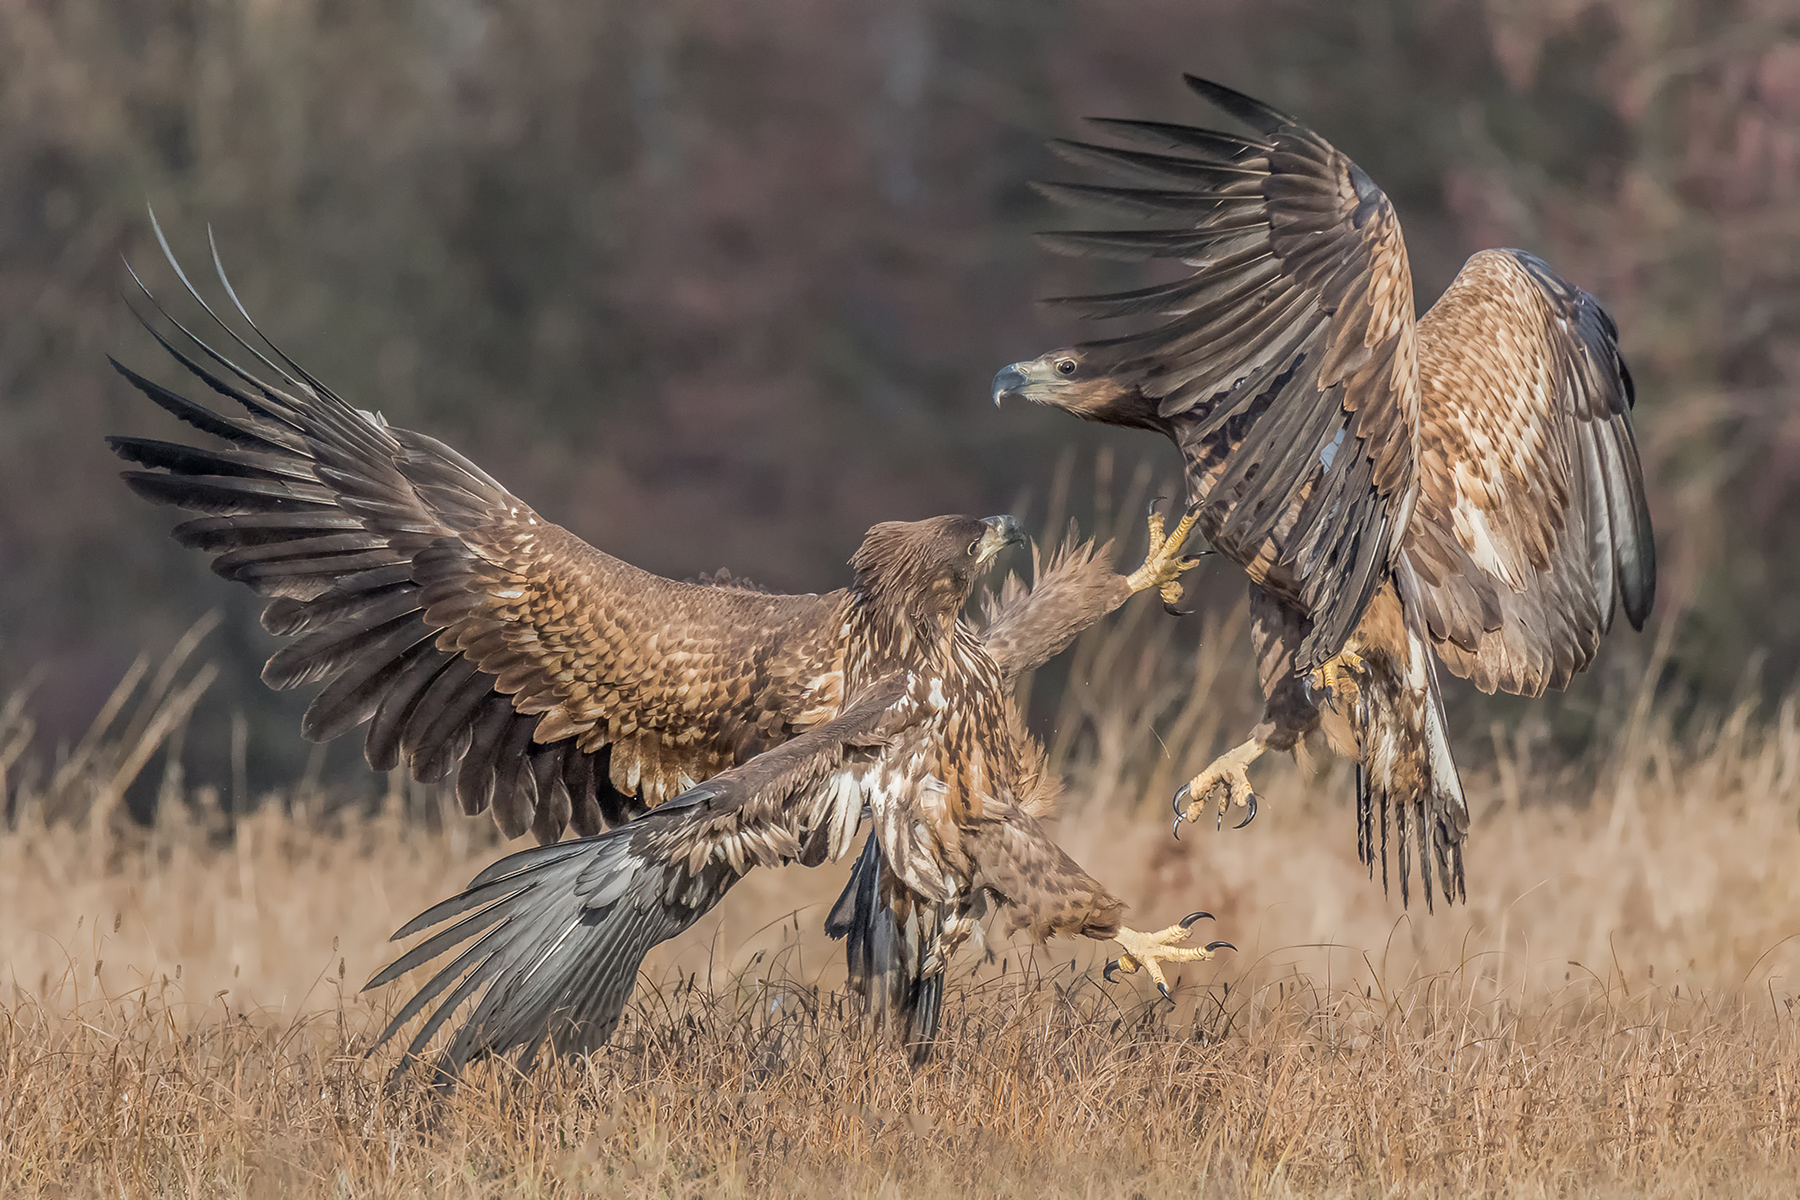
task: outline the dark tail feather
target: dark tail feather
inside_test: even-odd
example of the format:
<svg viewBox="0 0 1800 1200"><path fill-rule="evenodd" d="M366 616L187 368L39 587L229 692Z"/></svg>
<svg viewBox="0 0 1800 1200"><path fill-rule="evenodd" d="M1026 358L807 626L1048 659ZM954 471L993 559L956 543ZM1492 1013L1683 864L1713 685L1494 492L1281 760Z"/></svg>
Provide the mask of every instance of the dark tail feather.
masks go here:
<svg viewBox="0 0 1800 1200"><path fill-rule="evenodd" d="M878 839L871 833L846 885L827 918L825 929L832 938L845 940L851 986L867 998L872 1016L908 1050L915 1066L930 1057L940 1019L945 973L936 950L944 921L940 906L915 898L887 869Z"/></svg>
<svg viewBox="0 0 1800 1200"><path fill-rule="evenodd" d="M1466 898L1462 847L1468 831L1468 809L1447 735L1447 726L1433 653L1409 615L1407 653L1422 670L1426 685L1422 696L1402 687L1390 673L1368 677L1362 690L1359 722L1362 756L1357 771L1358 838L1360 858L1372 873L1379 856L1384 892L1388 884L1388 851L1391 824L1403 906L1410 903L1410 869L1409 840L1417 842L1417 857L1428 911L1433 908L1434 873L1447 903ZM1377 812L1381 823L1378 848L1374 829ZM1396 663L1393 668L1404 673L1408 664Z"/></svg>
<svg viewBox="0 0 1800 1200"><path fill-rule="evenodd" d="M456 924L432 936L373 976L364 990L380 986L466 942L470 943L397 1012L375 1043L378 1047L448 991L413 1039L392 1078L401 1076L464 1003L482 993L433 1067L434 1082L449 1087L468 1062L523 1046L519 1069L527 1070L547 1038L557 1053L587 1053L606 1042L617 1025L644 957L652 947L684 930L710 909L741 875L720 862L708 861L697 876L662 850L673 827L695 813L664 809L606 834L525 850L487 868L465 892L416 917L395 935L397 939L460 917Z"/></svg>

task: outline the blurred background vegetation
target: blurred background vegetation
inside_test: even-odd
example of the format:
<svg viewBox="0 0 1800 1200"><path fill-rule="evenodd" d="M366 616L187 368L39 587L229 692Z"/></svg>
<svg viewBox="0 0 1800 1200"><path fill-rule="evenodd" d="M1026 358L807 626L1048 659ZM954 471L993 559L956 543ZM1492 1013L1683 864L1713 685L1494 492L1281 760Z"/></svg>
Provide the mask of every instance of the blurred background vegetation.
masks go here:
<svg viewBox="0 0 1800 1200"><path fill-rule="evenodd" d="M124 254L173 301L143 210L148 199L195 270L211 224L240 296L283 347L353 401L460 446L549 517L632 562L679 577L725 567L782 590L837 587L859 534L874 521L952 511L1044 513L1060 461L1086 525L1141 461L1172 479L1174 451L1146 436L1109 433L1051 412L993 410L986 383L997 366L1079 336L1031 301L1100 282L1107 267L1050 259L1027 236L1058 221L1026 183L1058 172L1041 145L1090 114L1212 121L1178 81L1190 69L1251 92L1313 124L1366 167L1399 207L1424 303L1482 246L1525 246L1601 297L1617 317L1639 388L1639 433L1663 561L1656 638L1616 632L1596 673L1555 705L1452 697L1464 758L1521 723L1573 750L1652 666L1663 698L1694 710L1789 691L1800 656L1800 404L1800 5L1793 0L299 0L20 0L0 7L0 696L30 683L40 749L75 742L140 651L164 652L202 612L225 610L202 652L221 667L181 750L191 776L247 791L306 772L349 773L356 746L309 759L295 722L304 698L268 696L255 676L272 643L255 623L256 602L164 536L173 519L126 494L102 435L170 427L107 368L107 352L167 380L165 362L122 304ZM1228 610L1242 585L1215 571L1202 601Z"/></svg>

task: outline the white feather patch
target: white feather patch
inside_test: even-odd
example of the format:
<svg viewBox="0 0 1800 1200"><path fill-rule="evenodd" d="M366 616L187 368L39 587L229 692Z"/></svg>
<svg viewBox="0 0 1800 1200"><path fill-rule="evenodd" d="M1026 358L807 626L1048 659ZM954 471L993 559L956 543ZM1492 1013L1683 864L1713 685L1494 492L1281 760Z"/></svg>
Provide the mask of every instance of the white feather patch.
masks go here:
<svg viewBox="0 0 1800 1200"><path fill-rule="evenodd" d="M1449 513L1459 540L1477 567L1503 582L1515 592L1524 592L1527 583L1515 567L1498 539L1485 511L1468 498L1476 481L1462 463L1456 465L1456 500Z"/></svg>

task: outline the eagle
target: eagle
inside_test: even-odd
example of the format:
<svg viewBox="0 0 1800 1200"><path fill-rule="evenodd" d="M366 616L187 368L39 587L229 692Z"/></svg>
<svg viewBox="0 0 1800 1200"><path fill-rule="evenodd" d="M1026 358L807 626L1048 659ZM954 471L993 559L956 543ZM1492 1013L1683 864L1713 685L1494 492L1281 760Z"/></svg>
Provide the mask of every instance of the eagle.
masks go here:
<svg viewBox="0 0 1800 1200"><path fill-rule="evenodd" d="M1154 318L1138 331L1072 346L1003 368L993 379L994 403L1017 396L1108 424L1158 431L1176 442L1201 533L1249 574L1252 635L1266 709L1248 740L1218 758L1175 794L1176 825L1199 818L1216 792L1221 819L1231 802L1256 813L1247 767L1266 750L1288 750L1315 728L1357 765L1359 855L1370 871L1379 856L1386 887L1390 821L1395 832L1403 903L1409 895L1408 839L1415 841L1428 906L1434 869L1447 901L1465 893L1462 851L1469 815L1445 727L1436 662L1482 689L1534 696L1565 685L1591 662L1619 604L1640 630L1654 601L1656 552L1630 417L1635 394L1613 321L1597 300L1521 249L1484 250L1472 256L1425 315L1416 316L1406 249L1391 201L1359 166L1296 119L1220 84L1187 76L1189 87L1250 130L1247 134L1124 118L1097 122L1125 144L1051 143L1064 160L1109 173L1111 182L1038 184L1053 202L1140 219L1126 227L1041 235L1050 250L1131 260L1175 259L1190 269L1175 279L1130 291L1049 301L1086 318Z"/></svg>
<svg viewBox="0 0 1800 1200"><path fill-rule="evenodd" d="M1194 561L1154 516L1145 566L1121 576L1091 544L1066 544L1029 591L1011 588L983 630L961 614L1000 549L1022 541L1016 519L955 516L874 525L851 560L853 583L825 594L781 595L734 583L679 583L630 566L549 522L453 448L351 405L260 335L219 267L219 281L263 350L221 320L185 276L157 226L164 254L188 291L256 370L207 345L142 289L180 339L144 325L181 367L243 411L217 412L114 361L115 369L154 403L222 446L113 436L132 492L200 514L175 528L177 542L213 553L213 570L268 597L262 624L286 640L262 671L273 688L321 684L301 723L305 736L322 741L361 726L370 767L448 781L470 815L488 809L509 837L532 831L541 844L489 867L462 893L412 920L396 938L458 918L374 976L372 988L470 941L396 1016L381 1041L441 996L406 1056L409 1063L465 1000L482 995L437 1065L450 1078L473 1058L524 1046L527 1063L547 1039L559 1050L590 1050L611 1035L647 950L698 920L753 866L833 861L848 852L867 813L874 829L849 895L837 929L864 959L856 975L914 1043L929 1039L946 962L991 902L1036 936L1077 935L1120 941L1124 969L1144 968L1166 990L1161 964L1208 958L1219 947L1181 946L1194 919L1146 934L1122 926L1123 905L1058 847L1043 827L1058 791L1013 702L1013 681L1138 590L1174 593Z"/></svg>

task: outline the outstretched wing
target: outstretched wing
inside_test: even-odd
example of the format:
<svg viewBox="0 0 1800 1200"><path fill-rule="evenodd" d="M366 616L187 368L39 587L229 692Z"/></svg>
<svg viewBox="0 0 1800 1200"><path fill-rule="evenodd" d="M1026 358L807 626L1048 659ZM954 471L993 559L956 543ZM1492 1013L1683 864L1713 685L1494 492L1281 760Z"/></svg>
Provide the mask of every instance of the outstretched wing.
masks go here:
<svg viewBox="0 0 1800 1200"><path fill-rule="evenodd" d="M366 755L382 771L404 760L417 779L437 780L457 769L457 792L467 812L489 808L509 837L529 829L551 842L569 825L592 834L834 715L841 697L833 596L779 596L666 581L604 554L536 514L453 448L351 406L272 347L279 364L238 339L282 383L272 384L239 367L175 322L194 354L151 332L196 379L242 406L245 415L220 414L114 363L127 379L165 410L227 444L221 450L126 436L109 439L119 455L148 469L123 473L138 495L205 514L176 527L177 541L215 553L214 570L271 598L262 620L270 631L292 640L265 665L264 680L277 689L323 682L303 721L305 736L326 741L367 721Z"/></svg>
<svg viewBox="0 0 1800 1200"><path fill-rule="evenodd" d="M1563 686L1591 661L1621 599L1632 626L1641 628L1655 596L1655 549L1630 417L1634 394L1612 320L1593 297L1558 278L1542 261L1519 250L1489 250L1474 255L1419 325L1422 408L1418 502L1408 530L1400 581L1409 603L1420 612L1446 666L1484 689L1532 695Z"/></svg>
<svg viewBox="0 0 1800 1200"><path fill-rule="evenodd" d="M1023 673L1038 668L1065 650L1079 635L1132 596L1129 580L1112 567L1113 543L1096 544L1092 539L1082 541L1072 521L1062 542L1047 556L1036 542L1032 543L1033 581L1029 586L1010 573L997 591L984 596L982 644L1000 669L1001 679L1009 684Z"/></svg>
<svg viewBox="0 0 1800 1200"><path fill-rule="evenodd" d="M693 924L750 868L793 862L815 863L846 853L857 830L864 801L858 774L889 737L915 720L922 706L907 694L911 678L895 675L871 687L842 715L708 781L638 821L596 837L528 850L502 859L477 876L466 891L420 914L394 935L396 940L461 917L384 968L364 988L378 987L469 942L397 1012L377 1041L378 1045L448 992L415 1036L397 1072L402 1071L464 1002L482 994L437 1063L438 1080L448 1082L471 1060L525 1045L520 1067L525 1070L547 1037L559 1052L585 1052L603 1043L613 1032L647 950Z"/></svg>
<svg viewBox="0 0 1800 1200"><path fill-rule="evenodd" d="M1357 165L1296 120L1220 85L1189 77L1189 86L1255 131L1245 136L1154 122L1110 120L1101 124L1121 137L1176 153L1144 152L1068 142L1052 144L1064 157L1152 187L1041 185L1051 199L1157 219L1157 228L1045 234L1051 249L1129 259L1177 259L1195 270L1174 282L1118 294L1068 298L1055 302L1094 317L1162 316L1170 319L1141 333L1080 346L1084 372L1139 391L1180 427L1191 498L1203 504L1203 528L1216 548L1244 565L1259 583L1296 593L1315 623L1296 664L1304 672L1338 651L1386 573L1407 506L1418 417L1411 277L1398 221L1386 196Z"/></svg>

